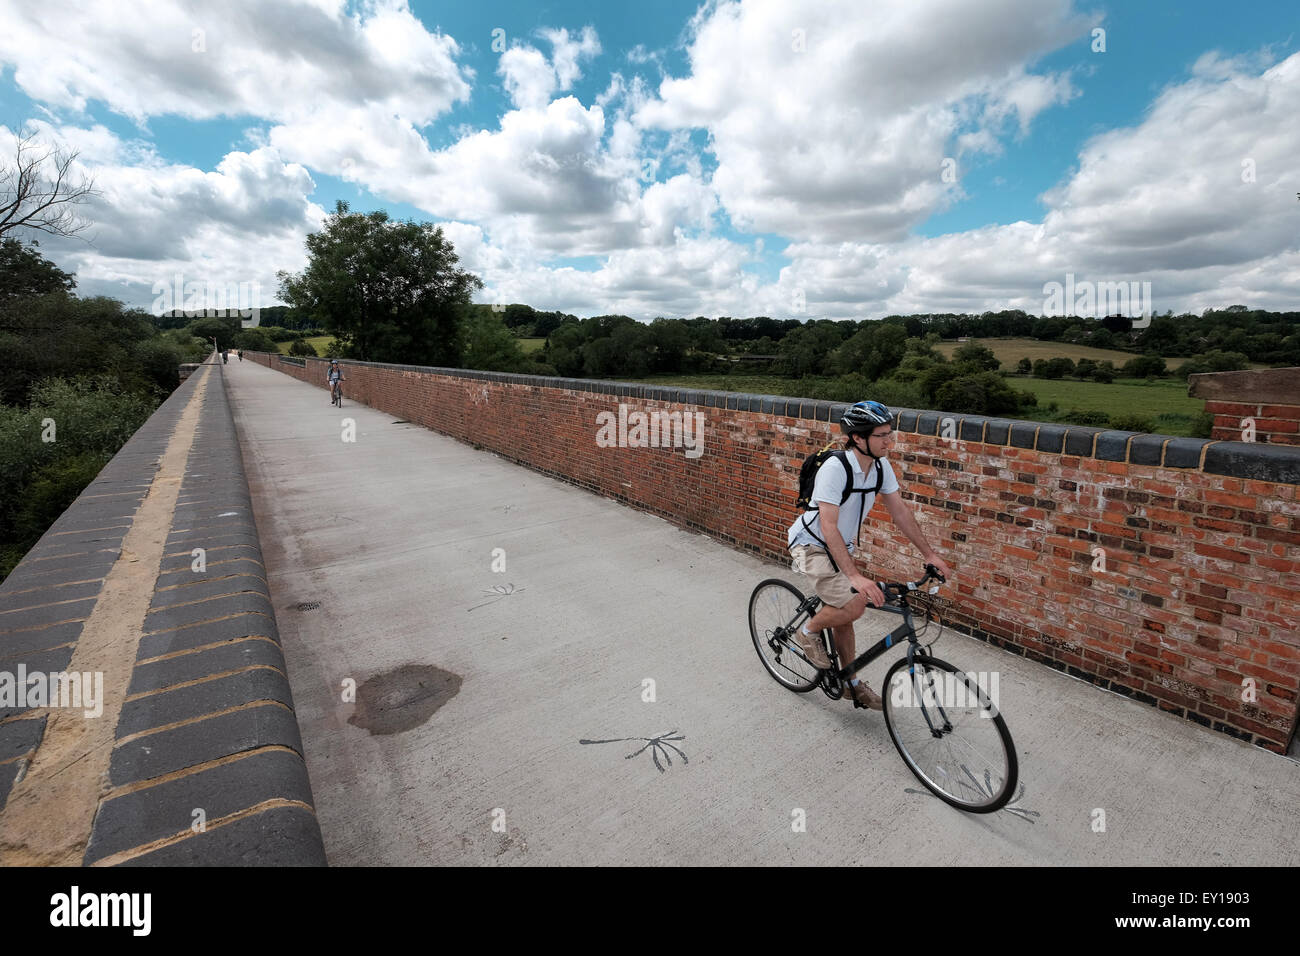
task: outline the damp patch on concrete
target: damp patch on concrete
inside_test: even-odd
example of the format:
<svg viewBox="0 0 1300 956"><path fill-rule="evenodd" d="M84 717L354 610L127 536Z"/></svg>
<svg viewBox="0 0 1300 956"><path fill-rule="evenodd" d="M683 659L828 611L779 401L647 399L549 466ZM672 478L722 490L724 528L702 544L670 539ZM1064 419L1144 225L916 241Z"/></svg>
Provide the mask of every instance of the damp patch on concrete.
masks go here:
<svg viewBox="0 0 1300 956"><path fill-rule="evenodd" d="M434 666L409 664L370 678L357 688L355 710L348 722L368 731L373 735L387 735L407 731L424 723L440 708L458 693L462 682L461 676Z"/></svg>

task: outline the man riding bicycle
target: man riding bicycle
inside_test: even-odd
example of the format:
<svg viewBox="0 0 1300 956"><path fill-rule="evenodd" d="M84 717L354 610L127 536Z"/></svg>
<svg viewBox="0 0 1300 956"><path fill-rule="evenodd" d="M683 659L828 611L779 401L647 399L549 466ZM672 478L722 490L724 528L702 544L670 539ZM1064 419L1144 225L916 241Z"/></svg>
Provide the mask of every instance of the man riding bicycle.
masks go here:
<svg viewBox="0 0 1300 956"><path fill-rule="evenodd" d="M820 639L820 630L831 627L839 661L848 663L856 659L854 622L863 615L868 603L875 607L883 606L884 596L877 585L862 575L853 559L854 545L845 542L860 539L861 527L875 500L876 492L868 482L868 473L879 473L878 490L895 525L917 547L926 563L932 564L947 578L953 572L930 546L900 494L898 481L886 457L894 441L892 412L880 402L866 401L855 404L841 419L840 427L846 436L844 463L827 458L818 470L809 508L788 529L788 545L793 557L793 569L809 576L824 606L793 636L811 664L823 670L832 666ZM851 698L857 706L881 710L881 698L863 681L855 677L849 681Z"/></svg>

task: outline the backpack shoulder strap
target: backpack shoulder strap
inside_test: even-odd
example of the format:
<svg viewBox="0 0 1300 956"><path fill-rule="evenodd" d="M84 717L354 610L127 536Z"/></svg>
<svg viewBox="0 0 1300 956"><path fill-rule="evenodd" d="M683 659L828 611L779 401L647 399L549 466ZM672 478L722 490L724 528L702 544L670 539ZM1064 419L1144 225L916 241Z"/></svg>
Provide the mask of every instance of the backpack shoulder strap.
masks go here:
<svg viewBox="0 0 1300 956"><path fill-rule="evenodd" d="M843 505L855 490L853 487L853 470L847 458L847 452L842 449L833 453L836 458L840 461L845 471L845 487L842 493L840 505Z"/></svg>

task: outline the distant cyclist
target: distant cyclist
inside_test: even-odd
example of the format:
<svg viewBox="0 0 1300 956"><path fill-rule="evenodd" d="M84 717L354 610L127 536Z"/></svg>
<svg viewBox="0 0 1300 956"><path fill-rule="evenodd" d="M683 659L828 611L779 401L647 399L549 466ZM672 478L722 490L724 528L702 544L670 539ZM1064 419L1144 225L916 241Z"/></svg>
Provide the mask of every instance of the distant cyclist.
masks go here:
<svg viewBox="0 0 1300 956"><path fill-rule="evenodd" d="M327 380L331 397L331 404L333 404L333 395L335 386L343 380L345 380L337 359L332 359L327 371Z"/></svg>
<svg viewBox="0 0 1300 956"><path fill-rule="evenodd" d="M810 508L788 528L788 545L794 560L792 569L808 575L823 605L794 638L813 665L824 669L831 666L818 632L831 627L841 667L856 659L854 622L863 615L868 603L879 608L885 599L877 585L862 575L853 559L854 545L846 543L860 539L861 526L874 503L877 486L895 526L918 548L925 562L935 565L946 578L952 571L928 543L900 493L898 481L886 457L894 441L892 412L880 402L866 401L855 404L841 419L841 430L845 435L845 463L827 458L818 469ZM881 710L881 699L865 682L855 678L849 681L854 705Z"/></svg>

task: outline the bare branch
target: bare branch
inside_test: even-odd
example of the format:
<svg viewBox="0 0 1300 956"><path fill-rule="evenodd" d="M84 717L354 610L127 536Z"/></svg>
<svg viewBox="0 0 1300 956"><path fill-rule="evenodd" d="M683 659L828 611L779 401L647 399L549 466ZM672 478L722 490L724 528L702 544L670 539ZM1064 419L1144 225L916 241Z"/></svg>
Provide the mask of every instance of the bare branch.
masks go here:
<svg viewBox="0 0 1300 956"><path fill-rule="evenodd" d="M75 207L90 197L98 195L92 179L76 175L74 164L79 155L78 151L65 152L56 146L43 150L35 144L36 135L32 133L25 136L15 135L15 156L13 164L0 167L0 237L13 230L26 229L64 237L75 236L90 224L76 214Z"/></svg>

